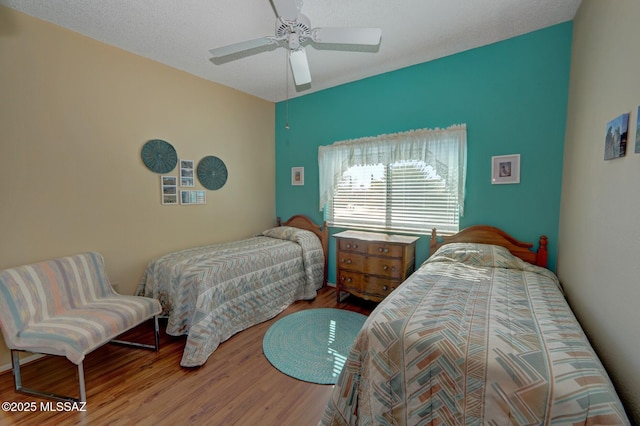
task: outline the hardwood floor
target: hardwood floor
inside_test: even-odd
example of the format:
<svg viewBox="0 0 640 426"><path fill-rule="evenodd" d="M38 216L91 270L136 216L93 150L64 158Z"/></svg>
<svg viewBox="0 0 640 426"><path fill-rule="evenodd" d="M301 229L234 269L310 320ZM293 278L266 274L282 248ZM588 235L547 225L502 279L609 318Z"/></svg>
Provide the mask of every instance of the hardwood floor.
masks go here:
<svg viewBox="0 0 640 426"><path fill-rule="evenodd" d="M275 318L239 333L221 344L202 367L186 369L179 366L185 339L167 336L161 321L161 348L158 353L108 344L89 354L85 360L85 376L87 393L87 403L84 412L47 411L41 409L49 400L14 392L12 371L0 374L0 398L2 402L35 402L36 412L0 412L0 424L34 424L45 425L78 424L149 425L153 424L264 425L315 425L321 417L333 386L312 384L294 379L281 373L271 365L262 353L262 339L269 326L280 318L297 311L314 308L332 308L347 309L368 315L376 305L350 296L338 305L333 288L323 288L313 301L297 301ZM60 357L47 357L22 367L23 386L74 396L78 395L75 365ZM153 337L152 327L149 322L130 333L131 337L151 341Z"/></svg>

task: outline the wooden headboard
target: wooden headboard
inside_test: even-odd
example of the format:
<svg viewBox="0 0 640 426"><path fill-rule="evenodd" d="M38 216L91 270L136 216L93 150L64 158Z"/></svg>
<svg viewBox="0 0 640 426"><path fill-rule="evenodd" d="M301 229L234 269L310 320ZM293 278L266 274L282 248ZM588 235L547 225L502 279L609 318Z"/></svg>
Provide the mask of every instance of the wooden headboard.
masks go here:
<svg viewBox="0 0 640 426"><path fill-rule="evenodd" d="M430 256L441 246L445 244L459 242L491 244L502 246L506 248L514 255L525 261L538 266L547 267L548 254L547 251L547 237L543 235L539 240L539 246L537 252L532 251L533 244L522 242L514 238L505 232L495 227L482 225L476 225L464 229L454 235L442 237L439 242L435 227L432 231L430 243Z"/></svg>
<svg viewBox="0 0 640 426"><path fill-rule="evenodd" d="M327 225L325 220L322 226L316 224L308 217L304 215L295 215L282 223L280 217L277 218L277 226L290 226L310 231L317 235L320 240L324 254L324 275L323 286L327 286L328 272L328 248L329 238Z"/></svg>

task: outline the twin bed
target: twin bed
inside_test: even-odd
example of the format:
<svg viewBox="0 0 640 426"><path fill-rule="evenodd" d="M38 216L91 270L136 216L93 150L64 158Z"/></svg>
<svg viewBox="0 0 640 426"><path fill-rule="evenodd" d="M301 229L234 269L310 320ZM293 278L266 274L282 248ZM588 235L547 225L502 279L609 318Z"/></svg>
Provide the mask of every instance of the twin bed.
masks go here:
<svg viewBox="0 0 640 426"><path fill-rule="evenodd" d="M531 244L521 243L496 228L480 226L468 228L439 242L432 236L431 257L399 287L378 305L369 317L358 335L326 408L321 424L451 425L630 424L610 380L566 302L556 276L542 266L546 265L546 238L541 238L538 253L530 252Z"/></svg>
<svg viewBox="0 0 640 426"><path fill-rule="evenodd" d="M326 226L320 227L305 216L297 215L273 228L267 229L257 236L237 241L194 248L167 254L151 261L146 268L136 291L137 295L151 297L160 301L163 310L162 315L168 317L166 332L172 336L188 335L180 365L186 367L195 367L203 365L219 344L238 332L274 317L296 300L314 299L317 290L326 283L328 232Z"/></svg>

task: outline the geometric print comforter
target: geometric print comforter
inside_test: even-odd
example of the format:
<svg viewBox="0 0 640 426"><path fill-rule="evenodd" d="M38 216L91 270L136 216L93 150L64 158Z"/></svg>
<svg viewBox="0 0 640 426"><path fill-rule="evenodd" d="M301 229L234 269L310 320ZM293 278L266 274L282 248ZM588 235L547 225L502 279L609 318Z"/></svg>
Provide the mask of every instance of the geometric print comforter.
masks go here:
<svg viewBox="0 0 640 426"><path fill-rule="evenodd" d="M630 424L609 378L565 300L556 276L546 269L531 265L513 256L504 248L491 245L455 243L444 245L374 310L365 323L352 347L320 424L329 425L383 424L388 425L455 425Z"/></svg>
<svg viewBox="0 0 640 426"><path fill-rule="evenodd" d="M163 309L163 315L168 317L166 332L173 336L188 335L180 365L187 367L201 366L221 343L240 331L274 317L296 300L314 298L324 279L324 253L319 238L310 231L284 226L265 230L261 235L243 240L194 248L168 254L149 262L135 294L154 298L160 301Z"/></svg>

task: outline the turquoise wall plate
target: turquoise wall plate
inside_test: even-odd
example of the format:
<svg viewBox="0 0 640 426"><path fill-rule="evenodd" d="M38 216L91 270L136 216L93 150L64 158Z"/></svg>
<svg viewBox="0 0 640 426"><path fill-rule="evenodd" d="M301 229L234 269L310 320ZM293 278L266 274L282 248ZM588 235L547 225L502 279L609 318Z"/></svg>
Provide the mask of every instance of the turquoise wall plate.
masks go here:
<svg viewBox="0 0 640 426"><path fill-rule="evenodd" d="M197 176L202 186L210 190L216 190L222 188L226 182L228 175L227 169L223 161L217 157L213 156L208 156L201 159L197 167Z"/></svg>
<svg viewBox="0 0 640 426"><path fill-rule="evenodd" d="M156 173L168 173L176 167L178 159L176 151L172 145L165 141L156 139L146 142L142 149L141 156L144 163L148 169Z"/></svg>

